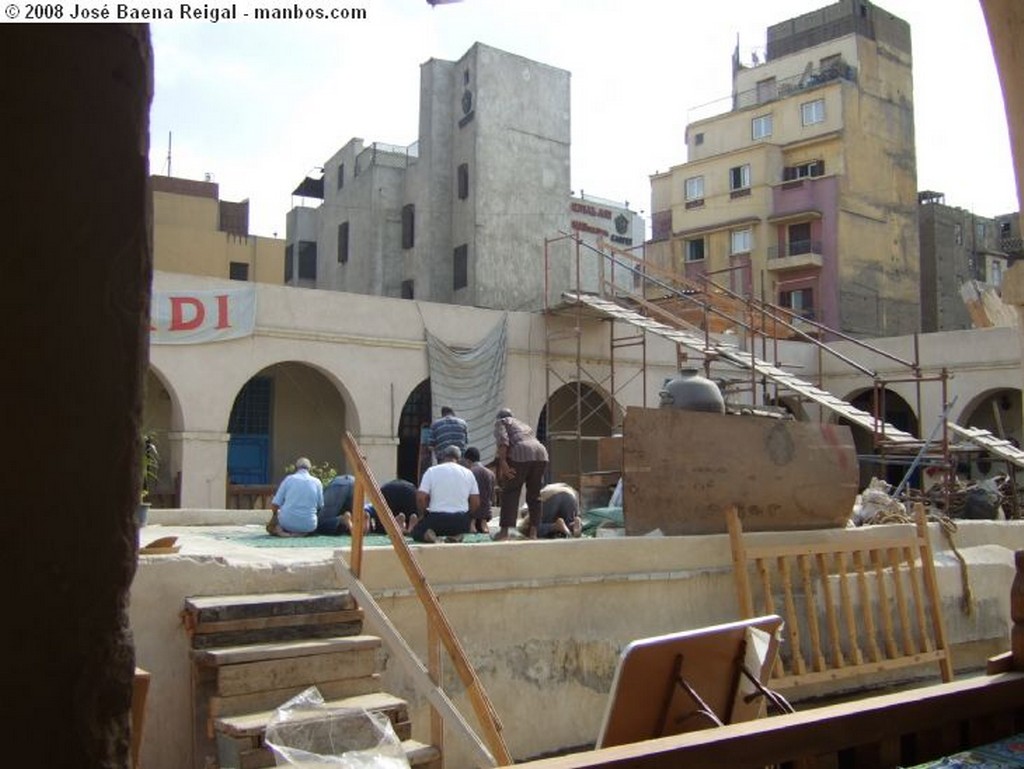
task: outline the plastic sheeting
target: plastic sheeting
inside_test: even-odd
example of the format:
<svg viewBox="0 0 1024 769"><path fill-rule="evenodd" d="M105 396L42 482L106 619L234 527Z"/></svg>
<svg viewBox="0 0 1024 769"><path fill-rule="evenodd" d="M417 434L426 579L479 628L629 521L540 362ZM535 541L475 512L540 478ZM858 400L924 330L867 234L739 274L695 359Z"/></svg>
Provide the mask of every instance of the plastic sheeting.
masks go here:
<svg viewBox="0 0 1024 769"><path fill-rule="evenodd" d="M504 392L507 350L507 315L475 346L467 349L453 348L426 330L433 419L439 418L441 406L451 406L456 415L468 423L469 445L479 448L482 462L487 463L495 456L495 443L493 432L495 414L504 404Z"/></svg>

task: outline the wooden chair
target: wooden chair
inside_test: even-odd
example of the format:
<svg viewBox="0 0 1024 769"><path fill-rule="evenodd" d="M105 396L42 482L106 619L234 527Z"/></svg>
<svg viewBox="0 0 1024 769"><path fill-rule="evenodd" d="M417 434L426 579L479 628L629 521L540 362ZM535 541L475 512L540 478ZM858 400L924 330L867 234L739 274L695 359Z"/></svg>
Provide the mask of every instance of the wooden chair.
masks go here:
<svg viewBox="0 0 1024 769"><path fill-rule="evenodd" d="M822 537L823 532L788 532L784 535L772 534L744 535L737 509L728 509L727 518L740 610L744 619L765 614L780 614L785 622L783 647L770 685L777 690L865 675L882 674L909 666L938 664L943 681L953 680L953 666L943 624L932 553L924 510L920 503L914 507L915 523L846 530L835 536Z"/></svg>

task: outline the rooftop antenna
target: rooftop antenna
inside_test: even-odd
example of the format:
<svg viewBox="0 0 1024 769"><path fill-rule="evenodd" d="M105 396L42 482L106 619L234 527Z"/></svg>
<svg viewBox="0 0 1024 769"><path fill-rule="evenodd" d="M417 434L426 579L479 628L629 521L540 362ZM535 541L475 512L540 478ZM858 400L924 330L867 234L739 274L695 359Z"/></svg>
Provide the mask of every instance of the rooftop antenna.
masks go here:
<svg viewBox="0 0 1024 769"><path fill-rule="evenodd" d="M167 176L171 176L172 144L172 134L170 131L168 134L168 148L166 165L166 169Z"/></svg>

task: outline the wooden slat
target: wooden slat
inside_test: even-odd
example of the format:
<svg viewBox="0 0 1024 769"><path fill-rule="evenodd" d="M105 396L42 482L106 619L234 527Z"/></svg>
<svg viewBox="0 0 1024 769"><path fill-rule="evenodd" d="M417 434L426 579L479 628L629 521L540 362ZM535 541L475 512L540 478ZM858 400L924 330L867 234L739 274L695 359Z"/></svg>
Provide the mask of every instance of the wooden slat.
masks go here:
<svg viewBox="0 0 1024 769"><path fill-rule="evenodd" d="M791 579L791 575L788 558L780 557L778 561L778 571L783 591L787 634L790 641L790 653L792 660L792 669L795 674L803 674L808 670L802 653L800 628L796 619L797 615Z"/></svg>
<svg viewBox="0 0 1024 769"><path fill-rule="evenodd" d="M879 662L882 657L881 650L878 645L871 597L864 559L862 552L858 551L853 554L854 563L857 574L858 593L865 634L868 640L868 647L872 661Z"/></svg>
<svg viewBox="0 0 1024 769"><path fill-rule="evenodd" d="M287 627L306 627L359 621L362 617L361 611L356 608L349 610L311 614L285 615L205 622L196 625L194 631L198 635L233 632L243 630L257 630Z"/></svg>
<svg viewBox="0 0 1024 769"><path fill-rule="evenodd" d="M815 671L822 671L826 669L826 664L821 645L821 636L818 621L819 610L815 592L813 586L808 557L802 554L797 556L797 562L799 569L807 619L808 636L811 648L811 657Z"/></svg>
<svg viewBox="0 0 1024 769"><path fill-rule="evenodd" d="M215 718L268 710L278 707L307 688L309 684L299 684L294 686L260 691L228 696L214 695L209 698L209 716ZM325 700L333 700L378 692L381 690L380 677L377 673L368 676L317 682L316 686Z"/></svg>
<svg viewBox="0 0 1024 769"><path fill-rule="evenodd" d="M192 658L197 664L217 667L250 662L317 656L325 653L379 649L381 644L379 637L367 635L358 635L319 639L308 639L278 643L255 644L209 649L192 650Z"/></svg>
<svg viewBox="0 0 1024 769"><path fill-rule="evenodd" d="M865 661L858 641L859 629L856 622L849 585L850 579L846 567L846 553L835 553L840 591L840 598L842 609L842 614L845 624L850 653L853 664L861 664Z"/></svg>
<svg viewBox="0 0 1024 769"><path fill-rule="evenodd" d="M910 616L901 573L899 551L893 548L887 551L894 589L896 597L900 634L903 646L903 653L909 655L914 653L915 648L910 631Z"/></svg>
<svg viewBox="0 0 1024 769"><path fill-rule="evenodd" d="M361 678L377 672L378 658L377 649L364 649L302 657L260 661L217 667L217 691L222 697L293 686L314 684L322 680L336 680L342 678Z"/></svg>
<svg viewBox="0 0 1024 769"><path fill-rule="evenodd" d="M924 506L920 503L914 503L915 526L920 542L920 551L923 577L928 598L929 608L936 648L945 652L945 656L940 665L944 682L953 680L954 672L952 658L941 613L940 595L938 587Z"/></svg>
<svg viewBox="0 0 1024 769"><path fill-rule="evenodd" d="M383 692L374 693L331 701L325 701L324 707L330 709L342 709L346 708L361 709L386 714L393 723L408 722L408 707L405 700ZM237 738L263 735L267 725L277 710L268 710L259 712L220 718L216 720L216 728L219 733ZM294 720L300 721L307 717L313 719L320 717L319 710L314 710L305 715L299 711L293 714Z"/></svg>
<svg viewBox="0 0 1024 769"><path fill-rule="evenodd" d="M898 656L891 611L889 603L885 572L880 551L873 548L869 553L869 558L874 570L874 581L877 598L876 604L881 622L882 642L886 657L890 659Z"/></svg>
<svg viewBox="0 0 1024 769"><path fill-rule="evenodd" d="M823 602L825 608L827 633L831 652L831 665L835 667L841 667L845 665L845 660L841 647L839 626L831 588L830 571L826 554L819 554L816 559L820 580Z"/></svg>

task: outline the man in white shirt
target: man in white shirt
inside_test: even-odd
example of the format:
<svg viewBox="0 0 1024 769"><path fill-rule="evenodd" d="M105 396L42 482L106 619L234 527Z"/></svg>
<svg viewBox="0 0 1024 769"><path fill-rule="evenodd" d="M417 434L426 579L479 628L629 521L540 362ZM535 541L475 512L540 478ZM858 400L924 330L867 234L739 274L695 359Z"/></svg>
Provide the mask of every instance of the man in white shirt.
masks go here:
<svg viewBox="0 0 1024 769"><path fill-rule="evenodd" d="M427 469L422 478L417 494L417 501L420 517L411 533L414 541L432 543L437 541L438 536L443 536L452 541L461 541L463 535L470 531L471 515L479 505L479 488L475 477L471 471L459 463L461 452L457 446L451 445L442 450L440 463Z"/></svg>

